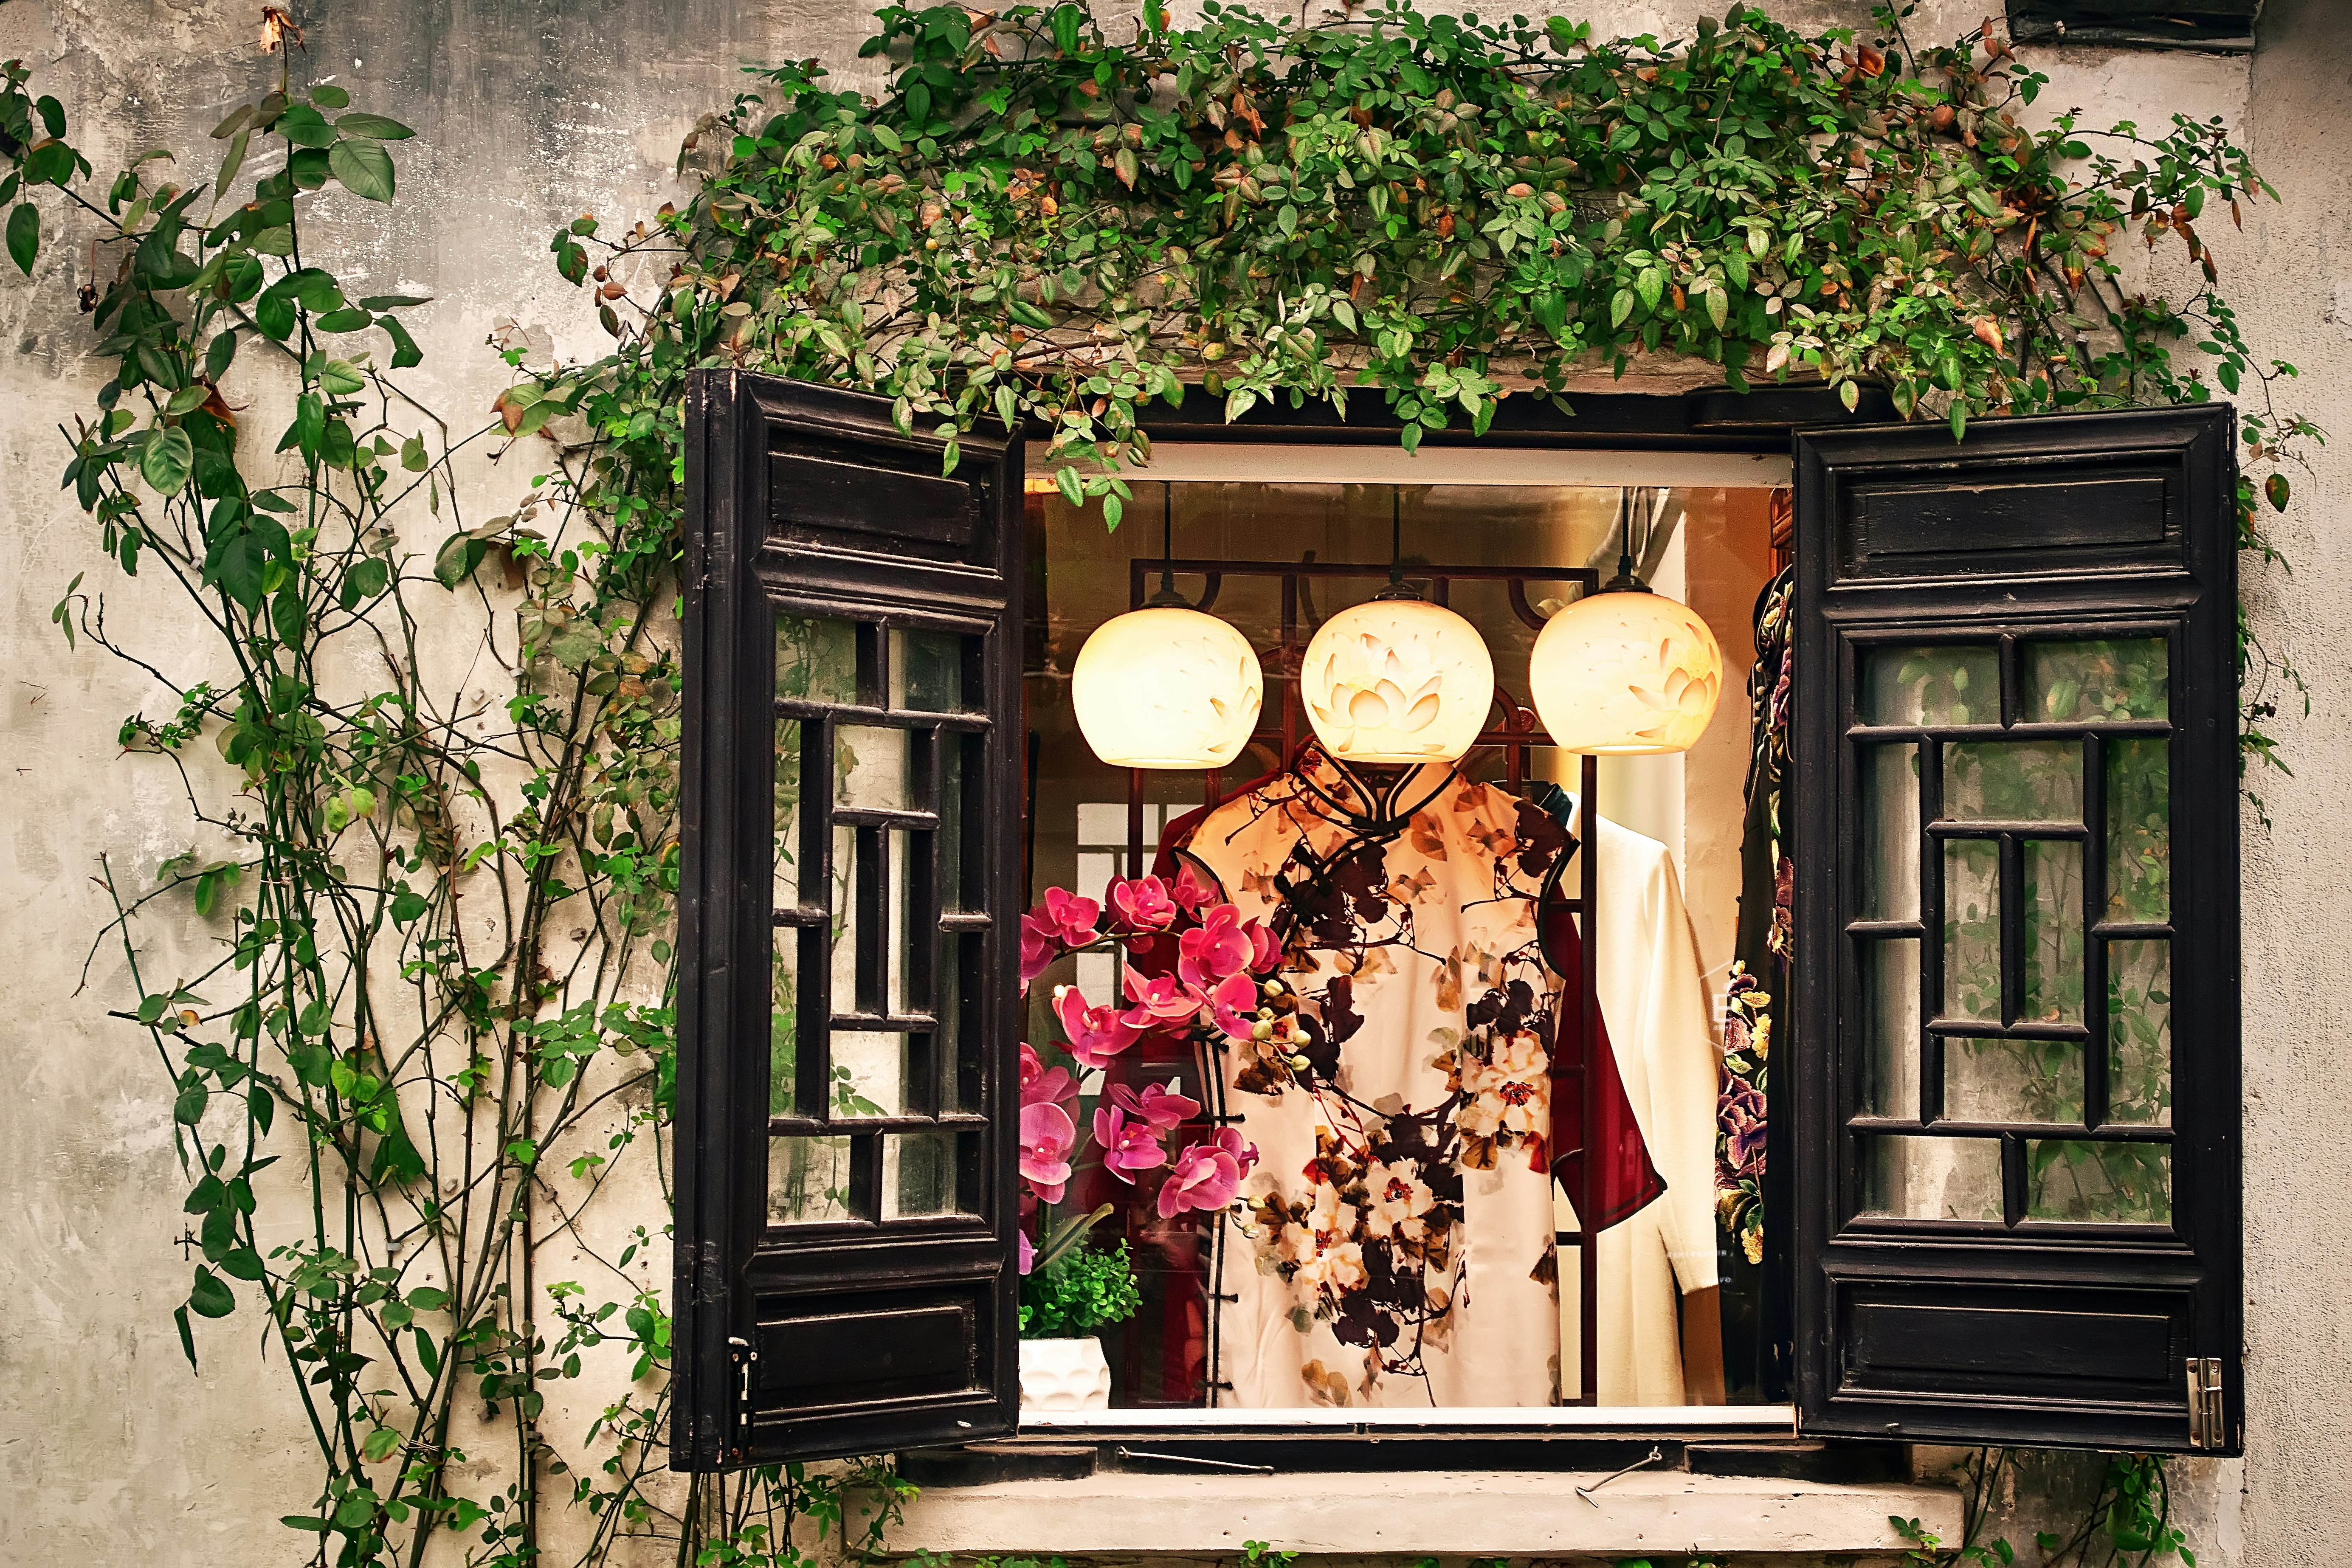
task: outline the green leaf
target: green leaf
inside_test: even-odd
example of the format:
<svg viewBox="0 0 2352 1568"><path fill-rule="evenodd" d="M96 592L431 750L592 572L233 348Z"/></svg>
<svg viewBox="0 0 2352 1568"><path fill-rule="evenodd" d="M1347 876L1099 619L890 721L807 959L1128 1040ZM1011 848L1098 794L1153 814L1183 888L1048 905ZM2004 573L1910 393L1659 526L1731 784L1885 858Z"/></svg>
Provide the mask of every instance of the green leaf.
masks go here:
<svg viewBox="0 0 2352 1568"><path fill-rule="evenodd" d="M205 374L207 380L216 384L230 367L236 351L237 342L234 331L221 331L212 339L206 348Z"/></svg>
<svg viewBox="0 0 2352 1568"><path fill-rule="evenodd" d="M350 361L335 358L326 360L320 373L320 386L330 396L348 396L362 391L366 384L364 377ZM331 320L334 312L321 321Z"/></svg>
<svg viewBox="0 0 2352 1568"><path fill-rule="evenodd" d="M280 1522L287 1527L299 1531L319 1533L325 1533L331 1527L326 1520L313 1516L282 1515Z"/></svg>
<svg viewBox="0 0 2352 1568"><path fill-rule="evenodd" d="M379 142L369 140L338 140L329 152L329 163L335 178L355 195L370 200L390 204L394 197L395 186L394 166L389 154Z"/></svg>
<svg viewBox="0 0 2352 1568"><path fill-rule="evenodd" d="M201 1084L192 1084L180 1091L175 1098L173 1108L173 1120L182 1125L194 1126L200 1121L208 1101L208 1090Z"/></svg>
<svg viewBox="0 0 2352 1568"><path fill-rule="evenodd" d="M394 349L391 363L394 369L406 369L420 363L423 356L420 348L402 322L395 317L387 315L377 318L377 323L394 342Z"/></svg>
<svg viewBox="0 0 2352 1568"><path fill-rule="evenodd" d="M1721 287L1714 287L1707 289L1706 294L1706 307L1710 320L1718 333L1724 330L1727 314L1727 296Z"/></svg>
<svg viewBox="0 0 2352 1568"><path fill-rule="evenodd" d="M1622 325L1629 316L1635 302L1634 293L1631 289L1620 288L1613 296L1611 310L1611 324L1612 329Z"/></svg>
<svg viewBox="0 0 2352 1568"><path fill-rule="evenodd" d="M226 1317L235 1310L236 1303L233 1292L206 1267L200 1266L195 1268L193 1286L187 1307L201 1316L213 1319Z"/></svg>
<svg viewBox="0 0 2352 1568"><path fill-rule="evenodd" d="M322 108L338 109L346 107L350 101L349 94L344 89L330 84L320 84L312 89L310 96L313 104Z"/></svg>
<svg viewBox="0 0 2352 1568"><path fill-rule="evenodd" d="M141 457L141 471L149 485L163 496L175 495L187 485L195 458L191 439L184 429L177 425L152 428Z"/></svg>
<svg viewBox="0 0 2352 1568"><path fill-rule="evenodd" d="M214 193L215 200L224 195L241 169L249 143L250 131L240 129L234 136L215 183Z"/></svg>
<svg viewBox="0 0 2352 1568"><path fill-rule="evenodd" d="M313 323L316 330L326 333L342 333L361 330L373 325L374 318L367 310L347 306L321 316Z"/></svg>
<svg viewBox="0 0 2352 1568"><path fill-rule="evenodd" d="M373 1519L376 1510L376 1500L372 1492L364 1489L355 1489L344 1494L333 1513L333 1523L340 1531L356 1531L365 1526Z"/></svg>
<svg viewBox="0 0 2352 1568"><path fill-rule="evenodd" d="M246 126L254 118L255 105L247 103L234 110L214 128L209 134L213 140L226 140Z"/></svg>
<svg viewBox="0 0 2352 1568"><path fill-rule="evenodd" d="M398 295L381 295L363 298L357 302L361 308L373 311L380 311L417 306L431 302L431 297Z"/></svg>
<svg viewBox="0 0 2352 1568"><path fill-rule="evenodd" d="M1082 484L1075 467L1065 466L1055 471L1055 479L1061 495L1073 508L1082 508L1085 500Z"/></svg>
<svg viewBox="0 0 2352 1568"><path fill-rule="evenodd" d="M389 564L380 558L371 557L355 563L345 574L340 592L340 600L345 609L350 610L383 593L389 581Z"/></svg>
<svg viewBox="0 0 2352 1568"><path fill-rule="evenodd" d="M436 552L433 574L445 586L454 590L475 573L487 554L488 543L462 531L452 535Z"/></svg>
<svg viewBox="0 0 2352 1568"><path fill-rule="evenodd" d="M369 1434L362 1446L362 1456L370 1462L381 1462L400 1447L401 1436L397 1429L388 1426L381 1426Z"/></svg>
<svg viewBox="0 0 2352 1568"><path fill-rule="evenodd" d="M193 1341L192 1326L189 1321L186 1307L183 1305L174 1310L173 1316L183 1351L193 1371L200 1371Z"/></svg>
<svg viewBox="0 0 2352 1568"><path fill-rule="evenodd" d="M299 646L307 622L307 610L301 595L290 585L273 595L271 605L271 622L280 642L289 647Z"/></svg>
<svg viewBox="0 0 2352 1568"><path fill-rule="evenodd" d="M2289 504L2291 491L2289 480L2284 474L2273 472L2265 481L2264 493L2275 511L2284 512Z"/></svg>
<svg viewBox="0 0 2352 1568"><path fill-rule="evenodd" d="M340 116L334 122L336 129L347 136L382 141L408 139L415 133L402 123L383 116L362 112L355 112Z"/></svg>
<svg viewBox="0 0 2352 1568"><path fill-rule="evenodd" d="M6 225L6 244L9 254L23 273L29 275L37 256L39 235L39 216L37 208L29 202L22 202L11 213Z"/></svg>

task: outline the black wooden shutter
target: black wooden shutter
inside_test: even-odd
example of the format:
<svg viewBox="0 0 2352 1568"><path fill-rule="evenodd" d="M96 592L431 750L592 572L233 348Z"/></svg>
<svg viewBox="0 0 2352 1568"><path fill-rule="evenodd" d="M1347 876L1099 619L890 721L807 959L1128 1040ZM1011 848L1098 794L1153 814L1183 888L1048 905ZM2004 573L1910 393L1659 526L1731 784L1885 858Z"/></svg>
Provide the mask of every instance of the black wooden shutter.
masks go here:
<svg viewBox="0 0 2352 1568"><path fill-rule="evenodd" d="M1934 424L1797 435L1797 1024L1786 1150L1794 1161L1800 1422L1810 1432L1939 1441L2237 1451L2240 1427L2239 935L2233 415L2224 406L1983 422L1960 444Z"/></svg>
<svg viewBox="0 0 2352 1568"><path fill-rule="evenodd" d="M700 372L690 384L687 434L686 671L677 1110L673 1468L698 1470L982 1437L1011 1429L1017 1405L1014 1165L1018 1017L1015 952L1018 831L1020 443L967 437L956 472L941 477L942 443L899 435L884 400L735 372Z"/></svg>

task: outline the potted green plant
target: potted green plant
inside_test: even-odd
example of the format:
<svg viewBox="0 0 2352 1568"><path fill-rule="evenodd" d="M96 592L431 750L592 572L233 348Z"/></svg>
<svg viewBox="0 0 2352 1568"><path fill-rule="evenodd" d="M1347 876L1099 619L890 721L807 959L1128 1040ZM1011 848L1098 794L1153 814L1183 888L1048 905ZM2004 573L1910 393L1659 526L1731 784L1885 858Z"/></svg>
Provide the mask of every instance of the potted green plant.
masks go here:
<svg viewBox="0 0 2352 1568"><path fill-rule="evenodd" d="M1140 1304L1140 1291L1130 1264L1127 1245L1123 1241L1109 1248L1073 1246L1043 1262L1023 1279L1021 1315L1021 1401L1024 1411L1065 1411L1108 1408L1111 1377L1097 1331L1130 1319Z"/></svg>

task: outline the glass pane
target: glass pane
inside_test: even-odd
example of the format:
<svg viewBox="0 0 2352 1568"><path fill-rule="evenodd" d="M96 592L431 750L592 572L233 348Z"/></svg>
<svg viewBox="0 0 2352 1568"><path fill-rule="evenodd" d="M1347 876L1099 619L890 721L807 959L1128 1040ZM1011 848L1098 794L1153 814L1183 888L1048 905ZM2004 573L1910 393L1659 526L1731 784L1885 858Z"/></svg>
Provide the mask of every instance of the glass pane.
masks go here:
<svg viewBox="0 0 2352 1568"><path fill-rule="evenodd" d="M2021 846L2022 879L2022 993L2017 1005L2020 1021L2045 1023L2079 1023L2083 1017L2084 919L2083 906L2083 847L2077 841L2026 839Z"/></svg>
<svg viewBox="0 0 2352 1568"><path fill-rule="evenodd" d="M2130 921L2160 921L2169 919L2168 744L2163 738L2122 738L2110 742L2106 750L2107 919Z"/></svg>
<svg viewBox="0 0 2352 1568"><path fill-rule="evenodd" d="M1889 939L1866 943L1861 954L1864 1080L1861 1100L1867 1113L1916 1120L1919 1110L1917 1044L1919 1039L1919 942L1909 939Z"/></svg>
<svg viewBox="0 0 2352 1568"><path fill-rule="evenodd" d="M2023 656L2024 722L2105 722L2168 719L2167 645L2160 637L2028 644Z"/></svg>
<svg viewBox="0 0 2352 1568"><path fill-rule="evenodd" d="M945 1065L942 1110L981 1110L983 1107L982 1090L983 1067L976 1049L968 1060L961 1050L965 1009L978 1005L980 994L977 958L983 939L976 935L950 932L940 934L939 951L939 1025L933 1039Z"/></svg>
<svg viewBox="0 0 2352 1568"><path fill-rule="evenodd" d="M859 809L909 810L917 805L917 786L912 775L912 747L908 731L889 728L844 725L835 730L835 802L838 805Z"/></svg>
<svg viewBox="0 0 2352 1568"><path fill-rule="evenodd" d="M2027 1218L2041 1220L2164 1225L2170 1221L2170 1149L2164 1144L2099 1142L2084 1140L2032 1140L2028 1142Z"/></svg>
<svg viewBox="0 0 2352 1568"><path fill-rule="evenodd" d="M2000 1222L2004 1217L1999 1139L1924 1136L1880 1136L1868 1139L1864 1165L1863 1213L1898 1218Z"/></svg>
<svg viewBox="0 0 2352 1568"><path fill-rule="evenodd" d="M962 1212L958 1207L955 1136L946 1132L911 1132L885 1135L881 1218L889 1220Z"/></svg>
<svg viewBox="0 0 2352 1568"><path fill-rule="evenodd" d="M775 908L797 908L801 896L802 822L801 804L803 726L798 720L782 720L775 725L773 822L772 898Z"/></svg>
<svg viewBox="0 0 2352 1568"><path fill-rule="evenodd" d="M857 700L856 633L854 622L776 615L776 695L781 699L854 705Z"/></svg>
<svg viewBox="0 0 2352 1568"><path fill-rule="evenodd" d="M832 1060L829 1110L835 1119L905 1114L908 1110L908 1087L911 1076L912 1037L906 1034L869 1031L836 1030L831 1036Z"/></svg>
<svg viewBox="0 0 2352 1568"><path fill-rule="evenodd" d="M938 738L941 755L940 797L936 805L940 817L939 906L942 911L960 912L965 911L963 862L965 848L961 828L965 814L964 792L967 786L967 752L976 752L981 739L942 731ZM978 778L978 757L974 755L970 777Z"/></svg>
<svg viewBox="0 0 2352 1568"><path fill-rule="evenodd" d="M1916 743L1869 746L1860 755L1864 835L1861 911L1864 919L1917 920L1920 831Z"/></svg>
<svg viewBox="0 0 2352 1568"><path fill-rule="evenodd" d="M1946 746L1943 810L1945 819L2077 823L2081 822L2082 751L2078 742L1995 742L1956 743Z"/></svg>
<svg viewBox="0 0 2352 1568"><path fill-rule="evenodd" d="M1865 654L1863 671L1862 716L1864 722L1880 725L1927 725L1998 723L2000 715L1997 651L1990 646L1947 646L1872 649Z"/></svg>
<svg viewBox="0 0 2352 1568"><path fill-rule="evenodd" d="M769 1220L773 1225L817 1224L845 1221L854 1218L850 1204L851 1140L845 1136L817 1136L786 1135L769 1138Z"/></svg>
<svg viewBox="0 0 2352 1568"><path fill-rule="evenodd" d="M930 854L930 835L905 831L889 832L891 874L888 928L891 946L886 959L887 968L887 1004L889 1014L901 1016L911 1011L926 1009L929 999L927 987L917 987L915 929L920 914L917 858Z"/></svg>
<svg viewBox="0 0 2352 1568"><path fill-rule="evenodd" d="M2108 1120L2112 1122L2168 1126L2171 1100L2169 1079L2170 1061L2168 943L2156 941L2126 941L2108 943Z"/></svg>
<svg viewBox="0 0 2352 1568"><path fill-rule="evenodd" d="M1990 840L1949 840L1945 845L1944 978L1942 1017L1999 1023L2001 1016L2001 949L1999 911L1999 848Z"/></svg>
<svg viewBox="0 0 2352 1568"><path fill-rule="evenodd" d="M859 831L852 827L836 826L834 829L831 910L831 965L832 1009L836 1012L859 1008L856 958Z"/></svg>
<svg viewBox="0 0 2352 1568"><path fill-rule="evenodd" d="M792 928L774 928L772 944L772 1014L770 1114L793 1114L799 1110L796 1089L798 1012L797 973L801 931Z"/></svg>
<svg viewBox="0 0 2352 1568"><path fill-rule="evenodd" d="M2081 1123L2084 1116L2082 1047L2078 1042L1948 1037L1944 1044L1944 1113L1948 1119L1964 1121Z"/></svg>
<svg viewBox="0 0 2352 1568"><path fill-rule="evenodd" d="M890 630L890 708L935 712L967 712L969 698L964 689L965 637L957 634L896 628Z"/></svg>

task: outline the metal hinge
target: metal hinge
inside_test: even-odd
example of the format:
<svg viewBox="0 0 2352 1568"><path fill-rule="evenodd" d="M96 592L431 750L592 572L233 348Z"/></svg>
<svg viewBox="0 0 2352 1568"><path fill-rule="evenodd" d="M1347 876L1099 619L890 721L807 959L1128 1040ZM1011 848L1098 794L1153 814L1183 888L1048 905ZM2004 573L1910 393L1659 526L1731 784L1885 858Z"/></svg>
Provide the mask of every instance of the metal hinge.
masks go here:
<svg viewBox="0 0 2352 1568"><path fill-rule="evenodd" d="M2185 1362L2189 1425L2189 1446L2192 1450L2219 1449L2228 1446L2224 1407L2222 1363L2219 1357L2191 1358Z"/></svg>
<svg viewBox="0 0 2352 1568"><path fill-rule="evenodd" d="M747 1339L731 1336L728 1342L735 1381L735 1445L739 1453L747 1447L752 1421L752 1384L758 1352Z"/></svg>

